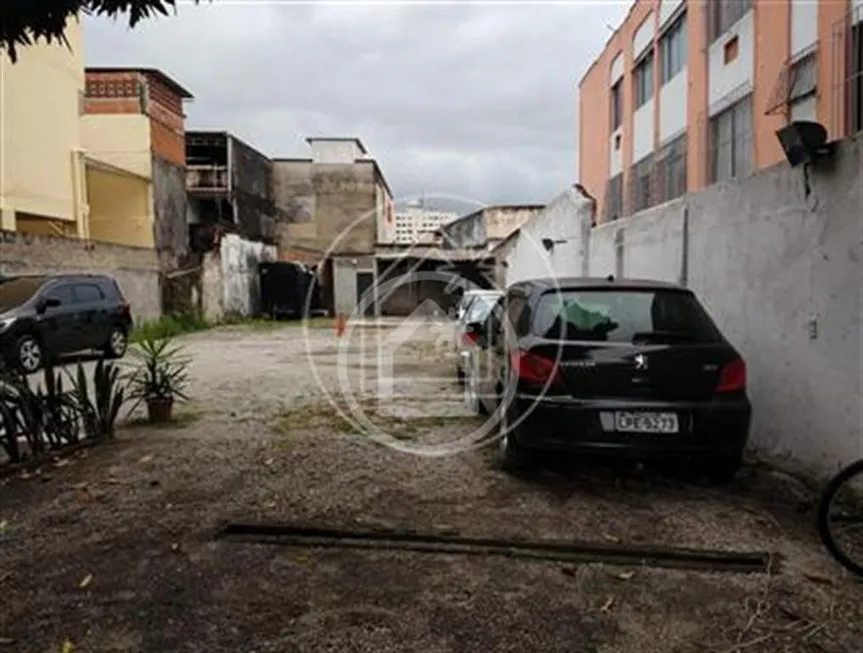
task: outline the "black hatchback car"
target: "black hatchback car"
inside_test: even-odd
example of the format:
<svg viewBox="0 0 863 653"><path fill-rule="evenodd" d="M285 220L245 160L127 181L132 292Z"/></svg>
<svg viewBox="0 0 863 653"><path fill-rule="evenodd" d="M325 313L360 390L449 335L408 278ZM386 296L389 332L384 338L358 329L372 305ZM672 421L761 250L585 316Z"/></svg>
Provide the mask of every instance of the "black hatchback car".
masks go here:
<svg viewBox="0 0 863 653"><path fill-rule="evenodd" d="M121 357L125 354L132 323L130 307L116 281L108 276L98 275L57 275L53 276L21 276L0 278L0 353L5 361L26 373L31 373L39 369L48 359L85 350L100 350L110 357Z"/></svg>
<svg viewBox="0 0 863 653"><path fill-rule="evenodd" d="M692 292L674 284L650 281L608 279L544 279L515 283L490 315L480 347L479 362L467 387L479 395L470 402L485 412L499 411L501 422L501 449L504 466L511 469L528 466L537 450L603 453L640 459L686 459L702 466L716 480L728 480L739 469L749 434L751 407L746 390L746 365L737 351L725 338Z"/></svg>

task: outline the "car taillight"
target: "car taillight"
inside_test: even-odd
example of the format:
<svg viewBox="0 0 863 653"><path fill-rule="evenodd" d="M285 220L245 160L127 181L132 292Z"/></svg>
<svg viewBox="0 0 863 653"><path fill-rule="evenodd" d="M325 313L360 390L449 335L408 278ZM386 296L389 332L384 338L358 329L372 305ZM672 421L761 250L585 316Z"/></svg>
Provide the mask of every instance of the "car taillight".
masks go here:
<svg viewBox="0 0 863 653"><path fill-rule="evenodd" d="M462 341L464 346L472 346L477 344L479 337L478 333L474 332L466 332L463 334Z"/></svg>
<svg viewBox="0 0 863 653"><path fill-rule="evenodd" d="M563 379L555 361L542 355L523 351L511 353L511 369L521 380L529 383L543 385L547 384L552 385L562 384Z"/></svg>
<svg viewBox="0 0 863 653"><path fill-rule="evenodd" d="M746 386L746 367L745 362L741 359L735 359L727 364L721 369L719 382L716 388L716 392L731 392L744 390Z"/></svg>

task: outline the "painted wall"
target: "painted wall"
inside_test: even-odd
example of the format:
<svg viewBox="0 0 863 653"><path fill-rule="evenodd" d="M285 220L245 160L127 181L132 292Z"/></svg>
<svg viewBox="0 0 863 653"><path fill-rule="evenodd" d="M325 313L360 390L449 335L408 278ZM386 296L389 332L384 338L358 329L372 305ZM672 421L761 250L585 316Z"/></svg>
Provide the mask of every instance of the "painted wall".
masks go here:
<svg viewBox="0 0 863 653"><path fill-rule="evenodd" d="M646 156L652 153L654 148L654 113L655 103L652 98L635 111L633 122L634 127L633 132L633 144L632 159L633 163L637 163Z"/></svg>
<svg viewBox="0 0 863 653"><path fill-rule="evenodd" d="M131 175L88 167L86 174L87 184L87 198L90 210L89 217L90 237L94 240L132 246L153 248L154 244L154 223L152 209L152 189L149 180Z"/></svg>
<svg viewBox="0 0 863 653"><path fill-rule="evenodd" d="M696 292L716 321L747 361L754 412L751 445L756 449L774 456L787 456L824 473L863 455L860 427L863 309L860 285L863 274L863 211L863 164L859 142L841 142L834 163L811 171L811 196L806 196L801 171L781 163L742 181L720 183L625 220L593 229L586 248L588 273L597 277L611 273L684 282ZM567 274L577 267L575 251L553 265L560 274ZM546 232L564 233L571 223L571 216L563 211Z"/></svg>
<svg viewBox="0 0 863 653"><path fill-rule="evenodd" d="M755 77L754 56L755 52L754 31L754 12L750 11L709 46L708 53L709 66L708 75L708 102L710 114L714 115L751 91ZM725 49L727 44L735 39L737 40L737 56L726 64L725 58L726 54ZM755 107L752 114L756 113Z"/></svg>
<svg viewBox="0 0 863 653"><path fill-rule="evenodd" d="M684 131L687 127L688 87L688 67L684 66L682 70L665 84L661 86L659 93L659 144L665 144Z"/></svg>
<svg viewBox="0 0 863 653"><path fill-rule="evenodd" d="M150 132L149 119L143 114L86 114L81 117L81 142L90 157L147 178L152 178L152 157L150 147Z"/></svg>
<svg viewBox="0 0 863 653"><path fill-rule="evenodd" d="M235 234L228 234L221 240L219 253L221 264L222 296L221 307L223 314L256 315L260 309L260 294L257 263L277 260L277 250L275 246L246 240ZM209 310L214 311L212 300L208 300ZM214 271L209 271L211 279L216 276Z"/></svg>
<svg viewBox="0 0 863 653"><path fill-rule="evenodd" d="M13 65L7 56L0 56L0 81L2 85L0 96L0 209L4 213L2 228L14 227L13 212L17 211L45 217L76 222L85 220L86 208L80 193L83 171L75 161L75 151L81 148L79 121L84 82L81 24L71 19L65 34L70 46L59 44L48 45L41 41L34 46L19 48L19 61Z"/></svg>
<svg viewBox="0 0 863 653"><path fill-rule="evenodd" d="M587 269L583 266L587 259L587 248L595 203L573 186L554 198L545 209L522 227L515 243L506 258L505 284L509 285L521 280L554 276L583 276ZM550 250L543 245L543 239L549 239L553 242Z"/></svg>
<svg viewBox="0 0 863 653"><path fill-rule="evenodd" d="M152 249L132 247L96 242L86 242L76 238L36 236L0 230L0 273L11 274L102 273L108 274L117 280L131 305L133 316L136 321L157 319L161 314L158 258Z"/></svg>
<svg viewBox="0 0 863 653"><path fill-rule="evenodd" d="M790 0L790 53L792 57L816 43L818 36L818 3L811 0Z"/></svg>

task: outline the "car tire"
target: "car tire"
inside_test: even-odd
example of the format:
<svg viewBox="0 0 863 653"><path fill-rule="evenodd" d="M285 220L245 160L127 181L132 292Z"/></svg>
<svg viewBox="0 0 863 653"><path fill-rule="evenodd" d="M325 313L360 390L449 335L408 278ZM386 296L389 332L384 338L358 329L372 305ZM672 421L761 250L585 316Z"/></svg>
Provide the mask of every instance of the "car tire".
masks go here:
<svg viewBox="0 0 863 653"><path fill-rule="evenodd" d="M527 472L534 468L536 464L536 453L525 447L518 442L509 426L510 420L506 414L500 421L500 461L501 467L506 473L519 474Z"/></svg>
<svg viewBox="0 0 863 653"><path fill-rule="evenodd" d="M19 370L27 375L35 372L42 368L45 363L46 355L39 339L30 334L25 334L16 340L14 352L14 361Z"/></svg>
<svg viewBox="0 0 863 653"><path fill-rule="evenodd" d="M710 460L705 463L705 470L707 478L710 484L717 485L723 485L731 482L739 471L743 464L743 455L741 451L740 453L720 455Z"/></svg>
<svg viewBox="0 0 863 653"><path fill-rule="evenodd" d="M126 329L119 325L114 325L111 329L108 341L103 350L107 357L112 358L122 358L126 353L128 346L128 334Z"/></svg>

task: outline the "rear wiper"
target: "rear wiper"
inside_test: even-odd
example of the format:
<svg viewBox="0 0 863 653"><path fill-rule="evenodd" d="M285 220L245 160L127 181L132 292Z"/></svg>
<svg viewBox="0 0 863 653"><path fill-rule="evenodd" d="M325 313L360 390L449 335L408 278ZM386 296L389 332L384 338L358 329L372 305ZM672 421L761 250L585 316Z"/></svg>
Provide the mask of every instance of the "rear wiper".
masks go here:
<svg viewBox="0 0 863 653"><path fill-rule="evenodd" d="M641 340L674 340L690 342L695 342L699 340L696 336L691 333L682 331L662 330L656 331L645 331L635 333L632 338L633 342Z"/></svg>

